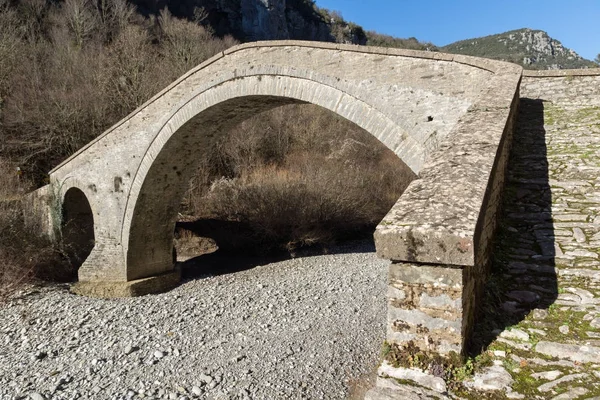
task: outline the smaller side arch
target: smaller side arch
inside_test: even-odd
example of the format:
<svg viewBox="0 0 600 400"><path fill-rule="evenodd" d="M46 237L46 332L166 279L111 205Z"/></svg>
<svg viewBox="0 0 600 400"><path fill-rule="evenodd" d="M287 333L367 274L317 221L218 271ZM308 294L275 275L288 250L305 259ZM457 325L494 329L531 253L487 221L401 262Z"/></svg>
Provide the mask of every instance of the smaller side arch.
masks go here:
<svg viewBox="0 0 600 400"><path fill-rule="evenodd" d="M78 269L84 262L92 251L95 241L93 212L89 202L83 191L75 187L71 187L64 195L62 203L61 234L63 249L70 262L73 267Z"/></svg>

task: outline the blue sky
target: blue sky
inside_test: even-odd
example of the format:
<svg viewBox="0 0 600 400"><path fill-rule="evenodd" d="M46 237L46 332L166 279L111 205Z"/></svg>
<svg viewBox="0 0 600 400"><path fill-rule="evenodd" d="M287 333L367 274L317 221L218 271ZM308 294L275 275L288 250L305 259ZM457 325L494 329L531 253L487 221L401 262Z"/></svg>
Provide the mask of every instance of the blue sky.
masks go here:
<svg viewBox="0 0 600 400"><path fill-rule="evenodd" d="M340 11L345 20L354 22L366 29L403 38L415 37L421 41L428 41L440 46L459 40L489 35L526 27L544 30L552 37L560 41L567 47L571 48L585 58L593 60L600 52L600 0L424 0L316 0L317 6L333 10Z"/></svg>

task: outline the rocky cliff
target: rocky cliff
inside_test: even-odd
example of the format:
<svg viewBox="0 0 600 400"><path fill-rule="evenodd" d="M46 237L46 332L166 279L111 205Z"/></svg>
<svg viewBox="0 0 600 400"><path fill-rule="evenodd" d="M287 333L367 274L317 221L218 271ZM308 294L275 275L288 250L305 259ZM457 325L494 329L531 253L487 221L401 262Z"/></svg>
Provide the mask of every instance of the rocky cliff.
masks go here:
<svg viewBox="0 0 600 400"><path fill-rule="evenodd" d="M350 26L340 18L334 20L326 10L319 9L312 0L132 0L140 12L147 15L156 14L166 6L176 17L191 18L199 10L203 10L206 15L205 23L211 26L218 36L229 34L242 41L289 39L324 41L339 41L334 31L334 26L343 23L343 27L337 27L343 34L342 41L358 44L363 44L367 41L364 35L357 34L355 26Z"/></svg>
<svg viewBox="0 0 600 400"><path fill-rule="evenodd" d="M581 57L574 51L563 46L560 41L552 38L544 31L525 28L499 34L456 42L439 49L446 52L470 55L507 61L519 64L528 69L557 69L598 67L594 63Z"/></svg>

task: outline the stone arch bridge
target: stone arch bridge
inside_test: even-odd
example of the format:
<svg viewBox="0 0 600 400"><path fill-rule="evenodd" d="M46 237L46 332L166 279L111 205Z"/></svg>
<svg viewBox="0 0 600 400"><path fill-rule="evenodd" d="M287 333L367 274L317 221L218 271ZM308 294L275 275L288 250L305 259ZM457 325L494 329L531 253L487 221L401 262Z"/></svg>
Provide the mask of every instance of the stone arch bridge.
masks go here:
<svg viewBox="0 0 600 400"><path fill-rule="evenodd" d="M388 340L392 342L415 341L419 346L443 353L462 350L473 324L473 306L477 300L489 260L490 244L495 225L522 70L512 64L464 56L438 53L306 42L284 41L254 43L237 46L217 55L193 69L50 172L51 184L33 193L31 199L38 212L44 212L49 231L56 230L61 219L94 226L87 236L65 227L62 234L78 236L82 244L93 243L83 256L76 291L82 294L106 297L139 295L167 289L180 279L172 258L173 234L179 205L195 165L194 155L208 148L210 143L229 127L257 113L289 103L312 103L336 113L368 131L394 152L417 176L374 233L378 255L393 261L390 267Z"/></svg>

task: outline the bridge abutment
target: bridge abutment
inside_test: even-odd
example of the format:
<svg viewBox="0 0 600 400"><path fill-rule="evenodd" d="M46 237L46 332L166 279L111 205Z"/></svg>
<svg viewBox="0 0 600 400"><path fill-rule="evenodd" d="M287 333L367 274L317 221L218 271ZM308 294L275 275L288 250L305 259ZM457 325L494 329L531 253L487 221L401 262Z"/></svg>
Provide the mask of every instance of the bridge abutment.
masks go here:
<svg viewBox="0 0 600 400"><path fill-rule="evenodd" d="M174 288L178 285L181 279L181 271L175 267L172 271L146 278L129 281L102 281L81 279L71 287L71 291L76 294L89 297L109 298L128 297L133 297L164 292Z"/></svg>

